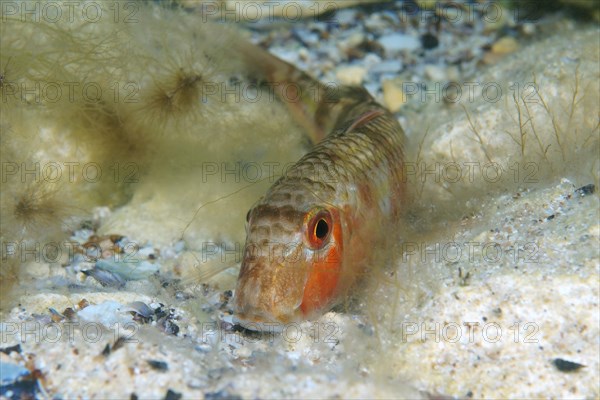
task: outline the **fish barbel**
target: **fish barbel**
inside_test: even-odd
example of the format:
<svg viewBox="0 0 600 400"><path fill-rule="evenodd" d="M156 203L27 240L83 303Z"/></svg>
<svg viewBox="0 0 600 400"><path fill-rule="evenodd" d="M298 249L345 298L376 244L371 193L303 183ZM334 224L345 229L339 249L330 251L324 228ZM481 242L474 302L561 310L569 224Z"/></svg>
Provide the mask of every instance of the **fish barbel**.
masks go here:
<svg viewBox="0 0 600 400"><path fill-rule="evenodd" d="M302 102L288 102L288 107L318 143L271 186L267 192L247 214L246 237L243 259L233 302L236 322L250 330L263 330L273 326L317 317L346 299L372 265L375 254L389 235L391 228L397 226L404 196L402 169L404 133L395 117L386 109L375 101L363 87L326 87L301 71L261 49L254 48L245 54L256 68L255 76L280 83L293 83L302 93ZM315 93L315 86L320 96L309 98L305 93Z"/></svg>

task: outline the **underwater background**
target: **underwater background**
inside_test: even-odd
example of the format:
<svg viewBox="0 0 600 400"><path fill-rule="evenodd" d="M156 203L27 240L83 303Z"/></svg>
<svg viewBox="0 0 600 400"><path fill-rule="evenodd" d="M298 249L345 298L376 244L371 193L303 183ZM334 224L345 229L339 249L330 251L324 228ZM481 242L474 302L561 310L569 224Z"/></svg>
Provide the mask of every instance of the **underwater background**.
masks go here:
<svg viewBox="0 0 600 400"><path fill-rule="evenodd" d="M0 368L2 397L103 398L595 398L599 397L599 194L600 14L597 2L429 1L180 1L8 1L0 3L0 153L1 161ZM352 299L317 320L290 324L281 333L245 331L233 323L230 303L244 247L246 213L274 181L312 147L306 133L269 86L257 81L243 55L249 46L260 46L330 85L364 85L375 98L396 114L406 134L406 174L409 200L397 244L381 252L380 261Z"/></svg>

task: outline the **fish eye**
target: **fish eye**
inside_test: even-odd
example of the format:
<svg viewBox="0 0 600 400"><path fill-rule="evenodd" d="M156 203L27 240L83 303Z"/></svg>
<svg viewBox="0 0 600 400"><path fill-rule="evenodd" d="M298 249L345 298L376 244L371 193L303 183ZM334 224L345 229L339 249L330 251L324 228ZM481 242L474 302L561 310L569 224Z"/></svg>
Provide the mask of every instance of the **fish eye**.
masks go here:
<svg viewBox="0 0 600 400"><path fill-rule="evenodd" d="M319 219L315 227L314 234L317 238L323 240L327 235L329 231L329 226L327 222L323 219Z"/></svg>
<svg viewBox="0 0 600 400"><path fill-rule="evenodd" d="M326 210L322 210L315 213L309 213L308 215L310 218L307 223L306 229L307 237L307 241L311 248L316 249L322 248L326 243L331 233L332 225L332 221L331 214Z"/></svg>

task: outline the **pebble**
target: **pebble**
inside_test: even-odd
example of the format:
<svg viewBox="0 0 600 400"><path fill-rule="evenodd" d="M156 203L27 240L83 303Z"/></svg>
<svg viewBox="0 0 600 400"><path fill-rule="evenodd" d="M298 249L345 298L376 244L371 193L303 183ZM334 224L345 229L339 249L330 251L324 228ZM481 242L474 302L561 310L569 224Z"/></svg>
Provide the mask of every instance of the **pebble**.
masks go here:
<svg viewBox="0 0 600 400"><path fill-rule="evenodd" d="M268 50L279 58L287 62L294 64L298 62L299 57L297 49L293 49L278 47L272 47Z"/></svg>
<svg viewBox="0 0 600 400"><path fill-rule="evenodd" d="M517 50L519 46L517 41L512 37L506 36L501 38L492 45L491 51L496 54L508 54L513 52Z"/></svg>
<svg viewBox="0 0 600 400"><path fill-rule="evenodd" d="M119 275L123 280L143 280L148 278L153 274L159 271L160 267L158 263L152 263L147 261L133 262L133 259L128 262L124 262L100 259L96 262L95 267L98 269L111 272L111 273Z"/></svg>
<svg viewBox="0 0 600 400"><path fill-rule="evenodd" d="M421 43L424 49L432 49L438 46L439 42L438 38L434 35L430 33L427 33L421 36Z"/></svg>
<svg viewBox="0 0 600 400"><path fill-rule="evenodd" d="M253 350L251 348L247 347L242 347L238 349L237 349L236 353L238 357L245 358L247 358L251 356Z"/></svg>
<svg viewBox="0 0 600 400"><path fill-rule="evenodd" d="M436 65L429 64L424 67L424 73L426 77L430 80L437 82L445 82L447 79L447 77L445 69L437 65Z"/></svg>
<svg viewBox="0 0 600 400"><path fill-rule="evenodd" d="M496 63L500 61L503 56L504 55L494 53L492 52L486 52L483 56L481 61L485 64L491 65Z"/></svg>
<svg viewBox="0 0 600 400"><path fill-rule="evenodd" d="M571 372L576 371L582 368L584 365L574 362L566 360L559 358L555 358L552 362L557 369L562 372Z"/></svg>
<svg viewBox="0 0 600 400"><path fill-rule="evenodd" d="M132 310L133 311L145 318L151 318L154 314L154 310L144 303L145 302L139 301L130 302L127 306L131 308Z"/></svg>
<svg viewBox="0 0 600 400"><path fill-rule="evenodd" d="M366 90L374 97L377 97L380 90L381 86L378 82L371 82L363 85Z"/></svg>
<svg viewBox="0 0 600 400"><path fill-rule="evenodd" d="M359 66L350 66L341 68L336 71L336 77L338 81L342 84L347 85L358 85L362 84L364 78L367 72L366 68Z"/></svg>
<svg viewBox="0 0 600 400"><path fill-rule="evenodd" d="M314 45L318 43L319 41L319 36L317 33L309 31L310 30L299 28L292 30L295 34L303 44L310 45Z"/></svg>
<svg viewBox="0 0 600 400"><path fill-rule="evenodd" d="M379 32L384 30L387 26L387 22L382 19L380 14L376 13L377 14L372 14L366 19L364 23L364 27L369 31L374 32Z"/></svg>
<svg viewBox="0 0 600 400"><path fill-rule="evenodd" d="M461 73L459 69L456 65L452 65L445 68L446 76L447 80L452 81L459 81L461 78Z"/></svg>
<svg viewBox="0 0 600 400"><path fill-rule="evenodd" d="M414 36L398 33L394 33L383 36L378 39L379 44L384 48L386 55L390 56L395 54L403 50L412 51L420 48L421 44L418 38L412 37Z"/></svg>
<svg viewBox="0 0 600 400"><path fill-rule="evenodd" d="M19 365L10 362L0 361L0 369L2 373L0 377L2 385L10 383L17 380L19 378L29 374L29 370Z"/></svg>
<svg viewBox="0 0 600 400"><path fill-rule="evenodd" d="M484 63L489 64L494 64L498 62L502 57L513 52L517 50L519 46L517 41L511 37L502 37L491 46L491 51L485 53L482 59Z"/></svg>
<svg viewBox="0 0 600 400"><path fill-rule="evenodd" d="M386 60L373 65L370 69L370 73L378 74L391 73L396 73L402 70L403 65L401 60Z"/></svg>
<svg viewBox="0 0 600 400"><path fill-rule="evenodd" d="M357 10L350 8L345 9L337 10L332 20L333 22L337 22L339 25L344 26L351 25L355 23L357 18Z"/></svg>
<svg viewBox="0 0 600 400"><path fill-rule="evenodd" d="M203 343L196 346L195 345L195 350L201 353L208 353L212 351L213 349L214 348L210 345L205 343Z"/></svg>
<svg viewBox="0 0 600 400"><path fill-rule="evenodd" d="M80 319L89 322L95 322L100 323L106 327L109 328L113 327L115 323L125 324L134 321L130 313L122 311L128 308L115 301L109 300L96 305L91 305L78 312L77 315Z"/></svg>
<svg viewBox="0 0 600 400"><path fill-rule="evenodd" d="M330 63L335 66L339 65L342 59L338 47L332 44L327 44L317 49L317 58L324 58L327 60L323 63Z"/></svg>
<svg viewBox="0 0 600 400"><path fill-rule="evenodd" d="M363 64L371 73L371 69L376 65L382 62L382 58L376 54L372 53L368 53L364 58L362 62L362 66Z"/></svg>
<svg viewBox="0 0 600 400"><path fill-rule="evenodd" d="M200 389L206 386L208 383L205 379L195 378L190 378L186 383L187 386L192 389Z"/></svg>
<svg viewBox="0 0 600 400"><path fill-rule="evenodd" d="M406 101L406 97L404 93L400 87L395 83L391 80L384 81L382 86L383 92L383 100L386 107L392 112L397 112L403 105Z"/></svg>
<svg viewBox="0 0 600 400"><path fill-rule="evenodd" d="M156 249L155 249L151 246L146 246L142 248L140 248L137 250L137 254L141 256L141 257L148 258L152 255L155 255L156 253Z"/></svg>
<svg viewBox="0 0 600 400"><path fill-rule="evenodd" d="M103 206L99 207L95 207L93 210L93 220L99 225L104 221L110 217L112 213L109 207Z"/></svg>
<svg viewBox="0 0 600 400"><path fill-rule="evenodd" d="M179 400L182 398L182 394L178 392L173 391L172 389L168 389L165 395L164 399L167 400Z"/></svg>
<svg viewBox="0 0 600 400"><path fill-rule="evenodd" d="M107 287L111 287L120 288L124 287L126 283L124 279L119 275L115 273L97 268L94 268L89 270L83 270L82 272L87 276L91 276L103 286Z"/></svg>
<svg viewBox="0 0 600 400"><path fill-rule="evenodd" d="M164 361L148 359L147 362L150 367L155 370L163 372L168 371L169 367L168 368L168 363L164 362Z"/></svg>
<svg viewBox="0 0 600 400"><path fill-rule="evenodd" d="M528 35L530 36L535 34L536 32L536 25L532 23L523 23L521 27L522 32L526 35Z"/></svg>
<svg viewBox="0 0 600 400"><path fill-rule="evenodd" d="M71 237L71 239L75 241L80 244L83 244L87 242L92 234L94 234L94 231L90 229L79 229L75 231Z"/></svg>
<svg viewBox="0 0 600 400"><path fill-rule="evenodd" d="M310 59L310 54L308 50L304 47L303 47L298 50L298 55L300 59L306 62L307 61Z"/></svg>
<svg viewBox="0 0 600 400"><path fill-rule="evenodd" d="M350 49L354 48L358 46L365 41L365 35L361 32L354 32L345 39L339 42L338 46L342 51L346 51Z"/></svg>
<svg viewBox="0 0 600 400"><path fill-rule="evenodd" d="M388 20L392 25L397 26L401 24L402 22L400 18L399 17L398 13L394 12L390 10L382 10L381 13L382 19Z"/></svg>

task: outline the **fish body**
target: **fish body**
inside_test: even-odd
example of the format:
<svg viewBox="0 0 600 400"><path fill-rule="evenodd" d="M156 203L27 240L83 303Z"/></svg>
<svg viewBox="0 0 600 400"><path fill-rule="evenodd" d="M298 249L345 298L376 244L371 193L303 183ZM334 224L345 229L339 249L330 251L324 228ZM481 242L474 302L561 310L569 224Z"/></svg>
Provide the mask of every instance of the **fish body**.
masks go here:
<svg viewBox="0 0 600 400"><path fill-rule="evenodd" d="M380 249L392 227L397 225L404 197L402 166L404 134L396 119L380 105L362 88L340 88L338 95L319 107L331 110L338 108L331 133L276 181L261 200L248 212L245 250L234 299L234 311L237 322L250 329L262 330L263 323L282 324L316 317L346 299L357 283L372 266L375 252Z"/></svg>

